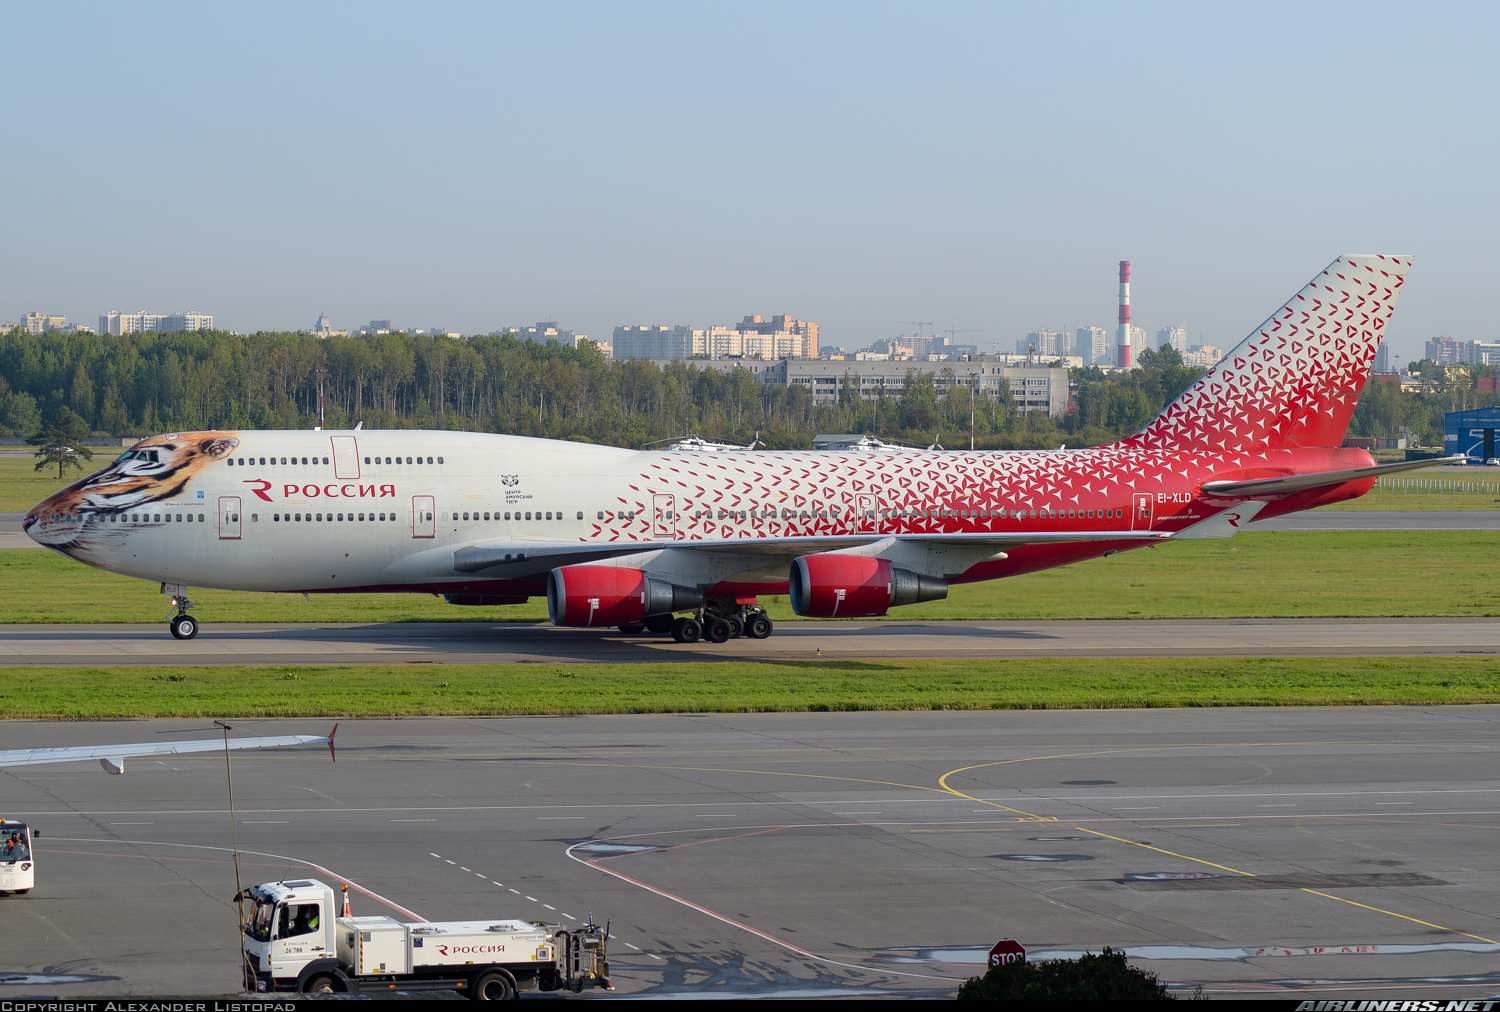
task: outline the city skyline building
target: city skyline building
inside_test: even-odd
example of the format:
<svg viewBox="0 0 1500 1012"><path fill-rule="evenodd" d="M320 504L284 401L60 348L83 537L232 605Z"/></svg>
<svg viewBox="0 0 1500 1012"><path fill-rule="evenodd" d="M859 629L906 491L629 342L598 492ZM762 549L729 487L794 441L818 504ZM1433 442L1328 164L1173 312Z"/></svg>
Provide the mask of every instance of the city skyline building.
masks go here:
<svg viewBox="0 0 1500 1012"><path fill-rule="evenodd" d="M32 334L39 334L55 330L62 331L66 325L66 317L61 315L54 315L35 312L27 312L22 318L22 327Z"/></svg>
<svg viewBox="0 0 1500 1012"><path fill-rule="evenodd" d="M1074 348L1075 354L1079 355L1087 365L1108 364L1110 360L1109 333L1104 327L1081 326L1075 330Z"/></svg>
<svg viewBox="0 0 1500 1012"><path fill-rule="evenodd" d="M1188 337L1185 323L1181 326L1171 326L1158 330L1156 336L1157 347L1170 347L1182 354L1186 354L1188 350Z"/></svg>
<svg viewBox="0 0 1500 1012"><path fill-rule="evenodd" d="M176 332L214 329L213 316L192 311L170 314L155 314L144 311L136 313L126 313L112 311L100 316L98 333L119 336L130 333L154 331L163 332Z"/></svg>

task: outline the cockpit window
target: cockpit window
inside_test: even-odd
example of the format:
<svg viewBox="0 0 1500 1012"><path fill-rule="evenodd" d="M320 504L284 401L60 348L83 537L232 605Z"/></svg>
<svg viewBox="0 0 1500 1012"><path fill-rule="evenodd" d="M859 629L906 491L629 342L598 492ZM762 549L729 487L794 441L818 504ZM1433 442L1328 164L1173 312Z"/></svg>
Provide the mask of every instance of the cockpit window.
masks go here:
<svg viewBox="0 0 1500 1012"><path fill-rule="evenodd" d="M117 457L115 462L122 462L134 459L137 455L136 451L130 450L123 453L118 457Z"/></svg>

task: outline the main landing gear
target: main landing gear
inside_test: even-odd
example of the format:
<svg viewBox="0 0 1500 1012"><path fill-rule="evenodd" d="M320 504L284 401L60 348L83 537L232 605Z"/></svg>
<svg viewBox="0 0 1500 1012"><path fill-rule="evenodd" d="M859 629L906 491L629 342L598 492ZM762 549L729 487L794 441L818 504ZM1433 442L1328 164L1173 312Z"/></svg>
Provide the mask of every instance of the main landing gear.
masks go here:
<svg viewBox="0 0 1500 1012"><path fill-rule="evenodd" d="M180 640L191 640L197 636L199 629L199 625L194 617L188 614L188 609L194 606L194 602L180 594L173 597L172 602L177 614L170 619L169 626L172 636Z"/></svg>
<svg viewBox="0 0 1500 1012"><path fill-rule="evenodd" d="M742 636L754 639L765 639L773 633L773 625L763 608L753 605L740 605L729 599L710 599L702 610L693 614L675 617L669 614L648 617L643 624L622 625L619 630L627 635L638 635L643 632L658 634L670 633L675 642L694 643L704 640L717 645Z"/></svg>

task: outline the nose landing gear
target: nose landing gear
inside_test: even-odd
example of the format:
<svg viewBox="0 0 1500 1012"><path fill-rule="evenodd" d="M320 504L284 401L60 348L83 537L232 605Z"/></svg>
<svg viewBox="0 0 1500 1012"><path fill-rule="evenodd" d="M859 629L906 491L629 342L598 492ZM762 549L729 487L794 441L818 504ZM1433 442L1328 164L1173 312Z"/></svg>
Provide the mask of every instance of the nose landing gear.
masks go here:
<svg viewBox="0 0 1500 1012"><path fill-rule="evenodd" d="M194 602L179 594L173 597L172 602L177 614L169 621L169 626L172 636L180 640L191 640L197 636L199 629L199 625L194 617L188 614L188 609L194 606Z"/></svg>

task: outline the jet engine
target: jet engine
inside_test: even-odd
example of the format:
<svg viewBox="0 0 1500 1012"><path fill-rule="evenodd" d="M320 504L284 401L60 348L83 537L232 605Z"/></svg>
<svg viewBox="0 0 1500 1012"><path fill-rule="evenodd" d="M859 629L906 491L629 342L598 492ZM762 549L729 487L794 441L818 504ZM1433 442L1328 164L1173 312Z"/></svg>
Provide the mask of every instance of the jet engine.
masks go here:
<svg viewBox="0 0 1500 1012"><path fill-rule="evenodd" d="M704 599L701 591L653 578L640 570L597 565L574 565L554 569L548 574L547 597L549 617L553 624L560 626L604 627L638 623L648 617L704 607Z"/></svg>
<svg viewBox="0 0 1500 1012"><path fill-rule="evenodd" d="M889 607L947 598L948 586L945 580L922 576L894 567L885 559L835 554L815 554L797 558L790 567L789 584L792 607L798 615L806 617L869 617L885 615Z"/></svg>

